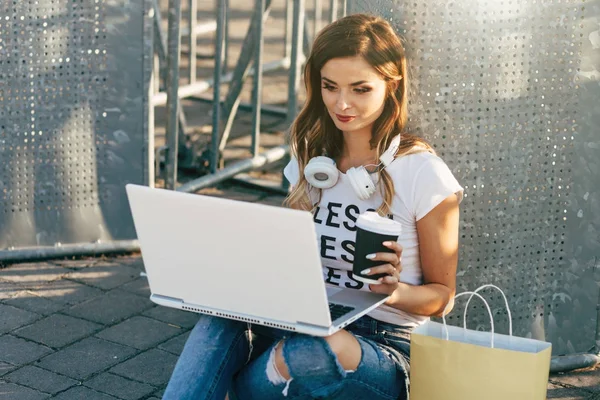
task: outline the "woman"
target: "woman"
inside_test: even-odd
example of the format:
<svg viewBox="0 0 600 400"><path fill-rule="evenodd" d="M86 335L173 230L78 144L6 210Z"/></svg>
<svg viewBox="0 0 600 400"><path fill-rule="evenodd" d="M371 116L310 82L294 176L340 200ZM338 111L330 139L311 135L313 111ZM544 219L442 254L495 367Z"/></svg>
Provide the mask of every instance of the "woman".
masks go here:
<svg viewBox="0 0 600 400"><path fill-rule="evenodd" d="M358 14L345 17L325 27L316 38L304 72L308 100L291 128L292 159L283 172L293 188L285 202L289 207L313 211L323 264L324 278L329 285L348 287L391 295L385 303L343 330L323 339L257 326L250 328L244 323L202 315L188 340L165 393L164 399L223 399L229 389L240 399L401 399L408 398L410 330L452 306L457 268L459 204L462 197L462 189L448 168L424 140L403 132L407 116L407 68L402 44L390 25L382 18ZM369 209L403 224L399 241L384 244L394 252L369 255L383 264L370 270L369 274L386 273L377 284L365 284L351 276L356 217ZM303 173L310 160L325 154L335 161L334 175L340 175L330 188L319 188L323 176ZM355 187L354 171L364 165L377 191L365 194ZM389 148L393 158L381 157Z"/></svg>

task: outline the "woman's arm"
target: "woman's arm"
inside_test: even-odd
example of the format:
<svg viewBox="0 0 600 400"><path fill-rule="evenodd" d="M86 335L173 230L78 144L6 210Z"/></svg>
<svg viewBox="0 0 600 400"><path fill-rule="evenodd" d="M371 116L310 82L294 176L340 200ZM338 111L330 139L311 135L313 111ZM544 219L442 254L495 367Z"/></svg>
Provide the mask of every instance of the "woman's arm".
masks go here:
<svg viewBox="0 0 600 400"><path fill-rule="evenodd" d="M417 286L410 285L402 282L396 283L397 286L385 304L404 311L420 315L431 316L440 316L448 303L453 303L456 286L456 273L458 260L459 212L457 195L452 194L416 223L419 243L419 251L424 284ZM379 292L389 285L369 285L372 291Z"/></svg>

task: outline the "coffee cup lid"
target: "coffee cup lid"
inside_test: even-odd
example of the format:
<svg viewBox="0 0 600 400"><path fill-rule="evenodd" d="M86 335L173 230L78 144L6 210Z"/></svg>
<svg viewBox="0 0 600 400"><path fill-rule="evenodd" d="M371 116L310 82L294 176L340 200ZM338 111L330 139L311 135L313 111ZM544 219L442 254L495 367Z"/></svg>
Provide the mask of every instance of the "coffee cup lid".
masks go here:
<svg viewBox="0 0 600 400"><path fill-rule="evenodd" d="M385 234L396 235L400 235L402 230L402 225L398 222L391 219L380 216L378 213L370 211L363 213L359 215L357 222L357 226L362 229L378 233Z"/></svg>

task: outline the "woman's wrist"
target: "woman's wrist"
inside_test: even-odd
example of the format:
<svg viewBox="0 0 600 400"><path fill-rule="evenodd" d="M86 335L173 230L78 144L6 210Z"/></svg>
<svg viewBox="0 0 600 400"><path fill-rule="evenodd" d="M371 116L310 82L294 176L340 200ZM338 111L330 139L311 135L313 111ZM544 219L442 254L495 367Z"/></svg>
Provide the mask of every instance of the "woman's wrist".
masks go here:
<svg viewBox="0 0 600 400"><path fill-rule="evenodd" d="M426 316L435 316L441 313L452 298L453 291L445 286L437 283L431 283L419 285L411 285L400 281L397 288L384 304L402 311L414 314Z"/></svg>
<svg viewBox="0 0 600 400"><path fill-rule="evenodd" d="M398 299L403 297L409 292L411 284L410 286L409 284L402 282L398 282L398 286L394 292L392 293L388 299L384 304L385 304L391 307L401 309L397 306L399 305Z"/></svg>

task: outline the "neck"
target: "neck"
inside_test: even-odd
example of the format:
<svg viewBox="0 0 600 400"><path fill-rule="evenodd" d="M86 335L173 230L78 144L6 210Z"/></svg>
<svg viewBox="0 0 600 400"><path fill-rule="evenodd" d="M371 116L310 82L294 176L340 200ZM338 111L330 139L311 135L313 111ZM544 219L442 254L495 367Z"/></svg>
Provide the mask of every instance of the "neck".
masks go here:
<svg viewBox="0 0 600 400"><path fill-rule="evenodd" d="M370 130L363 131L343 132L344 141L344 145L341 158L346 161L347 165L351 167L355 167L373 162L377 158L376 151L370 148L370 144L371 134Z"/></svg>

